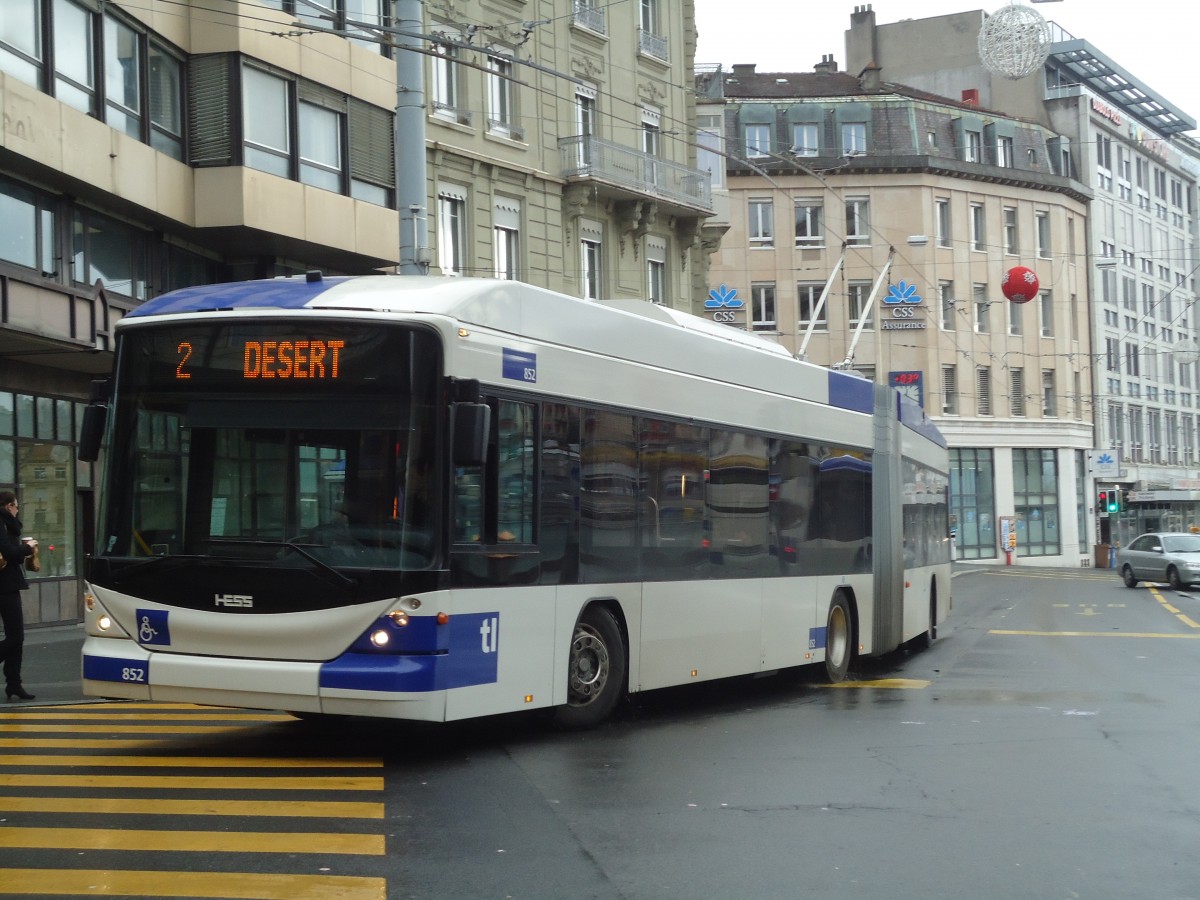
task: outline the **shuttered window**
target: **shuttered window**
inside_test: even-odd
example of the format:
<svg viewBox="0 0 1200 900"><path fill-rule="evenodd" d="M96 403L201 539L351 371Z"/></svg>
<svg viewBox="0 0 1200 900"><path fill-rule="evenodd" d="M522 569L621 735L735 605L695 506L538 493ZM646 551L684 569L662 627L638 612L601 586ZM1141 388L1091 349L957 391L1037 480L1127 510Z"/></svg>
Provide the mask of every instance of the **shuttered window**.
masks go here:
<svg viewBox="0 0 1200 900"><path fill-rule="evenodd" d="M984 416L989 416L993 415L992 408L990 367L982 366L976 368L976 403L977 415Z"/></svg>

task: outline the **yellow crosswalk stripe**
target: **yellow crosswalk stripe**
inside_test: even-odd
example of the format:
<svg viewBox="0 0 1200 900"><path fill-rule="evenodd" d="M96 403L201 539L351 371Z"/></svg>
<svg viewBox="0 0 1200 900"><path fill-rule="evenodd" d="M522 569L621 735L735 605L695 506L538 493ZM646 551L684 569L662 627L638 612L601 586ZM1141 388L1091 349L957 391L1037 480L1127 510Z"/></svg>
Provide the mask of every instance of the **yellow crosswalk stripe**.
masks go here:
<svg viewBox="0 0 1200 900"><path fill-rule="evenodd" d="M380 878L326 875L301 875L163 871L0 869L0 893L33 896L59 895L221 898L225 900L386 900L386 881Z"/></svg>
<svg viewBox="0 0 1200 900"><path fill-rule="evenodd" d="M0 772L0 786L9 787L147 788L185 790L322 790L383 791L383 779L378 777L320 776L244 777L232 776L210 777L174 776L136 776L13 774Z"/></svg>
<svg viewBox="0 0 1200 900"><path fill-rule="evenodd" d="M119 723L101 725L81 724L60 725L56 724L32 724L2 725L2 731L7 734L44 733L111 734L119 727L120 733L133 734L219 734L245 730L245 726L225 725L202 726L178 725L132 725Z"/></svg>
<svg viewBox="0 0 1200 900"><path fill-rule="evenodd" d="M162 815L309 818L344 818L383 819L385 806L380 802L356 801L274 800L266 804L260 800L213 800L149 799L106 797L52 797L0 796L0 809L8 813L28 812L41 813L78 813L104 815L113 814L145 814Z"/></svg>
<svg viewBox="0 0 1200 900"><path fill-rule="evenodd" d="M334 758L287 758L259 757L110 755L22 754L0 754L0 765L27 767L139 767L202 768L266 768L273 769L316 768L383 768L382 760Z"/></svg>
<svg viewBox="0 0 1200 900"><path fill-rule="evenodd" d="M250 724L265 722L296 722L295 718L285 714L249 716L245 714L210 712L204 710L182 711L178 713L143 713L132 710L114 710L110 707L101 708L95 712L66 712L57 707L52 711L4 712L0 713L0 721L13 720L104 720L119 723L130 721L194 721L198 719L204 721L238 721Z"/></svg>
<svg viewBox="0 0 1200 900"><path fill-rule="evenodd" d="M186 831L89 828L33 828L7 827L0 829L0 848L138 851L178 851L230 853L306 853L368 855L384 855L384 835L366 834L268 832Z"/></svg>

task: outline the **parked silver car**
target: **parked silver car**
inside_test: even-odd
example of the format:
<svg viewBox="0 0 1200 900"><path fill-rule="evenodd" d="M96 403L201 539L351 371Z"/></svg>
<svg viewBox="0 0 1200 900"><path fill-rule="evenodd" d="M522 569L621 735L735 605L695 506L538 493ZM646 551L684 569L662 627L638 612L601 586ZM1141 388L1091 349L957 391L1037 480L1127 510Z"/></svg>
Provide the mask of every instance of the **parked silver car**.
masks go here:
<svg viewBox="0 0 1200 900"><path fill-rule="evenodd" d="M1163 532L1141 534L1123 548L1118 549L1116 557L1116 567L1127 587L1134 588L1139 581L1166 582L1174 589L1180 589L1200 582L1200 534Z"/></svg>

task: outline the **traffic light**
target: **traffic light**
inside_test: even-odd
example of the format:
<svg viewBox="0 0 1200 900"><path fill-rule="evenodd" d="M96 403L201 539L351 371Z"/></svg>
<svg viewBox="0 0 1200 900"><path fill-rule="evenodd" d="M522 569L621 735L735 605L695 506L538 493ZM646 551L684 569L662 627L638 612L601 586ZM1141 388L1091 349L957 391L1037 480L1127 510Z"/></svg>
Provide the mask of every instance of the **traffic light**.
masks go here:
<svg viewBox="0 0 1200 900"><path fill-rule="evenodd" d="M1115 490L1099 490L1097 497L1097 510L1102 514L1110 514L1119 512L1121 507L1120 498L1120 491Z"/></svg>

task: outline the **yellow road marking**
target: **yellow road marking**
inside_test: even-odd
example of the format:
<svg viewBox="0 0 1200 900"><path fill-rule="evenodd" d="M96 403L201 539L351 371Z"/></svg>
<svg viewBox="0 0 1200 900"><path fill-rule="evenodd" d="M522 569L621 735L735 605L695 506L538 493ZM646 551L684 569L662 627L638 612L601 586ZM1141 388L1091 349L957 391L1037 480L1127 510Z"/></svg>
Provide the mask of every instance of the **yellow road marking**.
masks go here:
<svg viewBox="0 0 1200 900"><path fill-rule="evenodd" d="M1114 632L1062 631L1007 630L997 629L992 629L988 633L997 635L1075 637L1126 637L1180 639L1200 639L1200 634L1181 634L1134 632Z"/></svg>
<svg viewBox="0 0 1200 900"><path fill-rule="evenodd" d="M56 709L86 709L95 710L99 708L112 710L113 709L168 709L202 711L209 710L225 712L231 712L236 710L226 707L187 703L175 703L142 701L106 700L93 701L57 706ZM272 710L244 710L248 714L262 713L273 714Z"/></svg>
<svg viewBox="0 0 1200 900"><path fill-rule="evenodd" d="M266 803L259 800L200 800L85 797L80 798L60 797L0 796L0 809L7 813L24 812L55 813L184 815L283 817L292 818L341 818L384 819L384 803L352 801L273 801Z"/></svg>
<svg viewBox="0 0 1200 900"><path fill-rule="evenodd" d="M110 734L114 732L115 725L90 725L28 724L1 724L0 733L8 734L23 733L93 733ZM121 733L142 734L218 734L244 730L242 726L210 726L128 725L120 724Z"/></svg>
<svg viewBox="0 0 1200 900"><path fill-rule="evenodd" d="M0 848L27 849L57 849L161 852L286 853L357 855L384 855L384 835L360 834L275 832L176 831L74 828L9 828L0 829Z"/></svg>
<svg viewBox="0 0 1200 900"><path fill-rule="evenodd" d="M238 721L248 723L297 721L287 714L266 715L250 715L231 713L210 713L204 710L182 711L178 714L166 713L151 713L123 712L116 708L108 706L93 711L62 712L58 706L52 711L10 712L0 713L0 720L100 720L122 723L129 721Z"/></svg>
<svg viewBox="0 0 1200 900"><path fill-rule="evenodd" d="M1184 624L1191 628L1200 628L1200 626L1168 601L1160 592L1157 588L1152 585L1148 585L1148 589L1160 605Z"/></svg>
<svg viewBox="0 0 1200 900"><path fill-rule="evenodd" d="M352 759L196 756L68 755L47 754L41 755L14 754L9 755L0 754L0 766L139 767L243 768L383 768L382 759Z"/></svg>
<svg viewBox="0 0 1200 900"><path fill-rule="evenodd" d="M168 750L177 746L177 742L169 740L133 739L50 738L46 737L34 738L0 738L0 748L41 749L65 748L74 749L131 749L152 750L159 749ZM0 728L0 733L6 733L9 729Z"/></svg>
<svg viewBox="0 0 1200 900"><path fill-rule="evenodd" d="M123 788L194 790L330 790L383 791L383 778L377 777L344 777L290 776L270 778L228 776L212 777L170 776L152 775L142 776L74 775L23 775L0 773L0 787L81 787L110 789Z"/></svg>
<svg viewBox="0 0 1200 900"><path fill-rule="evenodd" d="M368 877L163 871L63 870L48 869L0 869L0 892L20 896L51 895L230 898L238 900L386 900L386 879Z"/></svg>
<svg viewBox="0 0 1200 900"><path fill-rule="evenodd" d="M892 678L874 680L841 682L825 685L830 688L874 688L897 689L922 689L927 687L932 683L928 680Z"/></svg>

